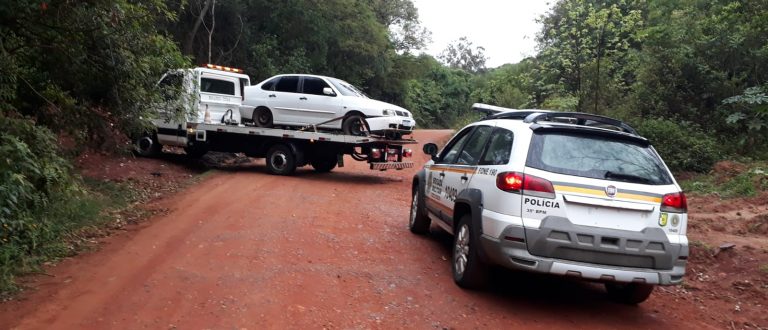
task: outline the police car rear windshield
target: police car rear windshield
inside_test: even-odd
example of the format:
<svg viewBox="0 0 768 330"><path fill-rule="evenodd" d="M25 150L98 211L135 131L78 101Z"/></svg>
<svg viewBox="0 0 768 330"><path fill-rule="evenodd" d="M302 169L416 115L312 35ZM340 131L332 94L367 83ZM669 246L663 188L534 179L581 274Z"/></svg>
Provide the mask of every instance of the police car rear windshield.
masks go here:
<svg viewBox="0 0 768 330"><path fill-rule="evenodd" d="M597 136L567 133L546 133L536 134L532 140L527 161L527 166L555 173L615 181L654 185L666 185L672 183L672 179L659 158L650 147L629 141Z"/></svg>

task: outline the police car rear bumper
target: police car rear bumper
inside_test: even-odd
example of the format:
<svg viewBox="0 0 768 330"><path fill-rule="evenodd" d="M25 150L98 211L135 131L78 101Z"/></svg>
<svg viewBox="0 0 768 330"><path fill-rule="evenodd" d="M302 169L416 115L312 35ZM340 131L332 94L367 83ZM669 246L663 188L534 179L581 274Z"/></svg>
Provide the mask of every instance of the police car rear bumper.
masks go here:
<svg viewBox="0 0 768 330"><path fill-rule="evenodd" d="M543 273L568 276L597 281L614 282L638 282L657 285L674 285L682 282L687 261L688 251L687 245L675 244L664 242L665 252L637 250L622 245L629 241L639 241L646 240L645 245L660 240L652 231L637 232L590 228L584 232L579 232L583 228L572 224L564 218L553 219L542 222L542 227L535 229L525 229L517 218L486 211L483 216L483 233L481 237L482 255L491 262L508 268ZM597 242L601 242L602 237L615 237L618 246L602 247L598 244L585 245L581 242L570 242L568 238L583 237L585 232L594 236ZM561 237L549 234L553 233L567 233Z"/></svg>

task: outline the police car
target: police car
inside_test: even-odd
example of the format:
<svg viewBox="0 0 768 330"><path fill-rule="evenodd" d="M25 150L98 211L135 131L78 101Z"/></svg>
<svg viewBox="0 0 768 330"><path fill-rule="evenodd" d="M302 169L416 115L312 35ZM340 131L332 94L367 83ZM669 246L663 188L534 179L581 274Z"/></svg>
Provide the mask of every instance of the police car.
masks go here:
<svg viewBox="0 0 768 330"><path fill-rule="evenodd" d="M654 148L630 126L618 120L590 114L539 110L514 110L475 103L473 109L488 112L488 117L462 128L439 153L435 144L426 144L423 151L433 157L413 179L409 228L415 234L427 234L432 222L453 235L452 271L455 282L461 287L476 288L483 286L489 264L495 264L514 269L567 276L605 283L608 294L623 302L637 304L647 299L656 285L674 285L682 282L689 250L686 234L687 204L685 195Z"/></svg>

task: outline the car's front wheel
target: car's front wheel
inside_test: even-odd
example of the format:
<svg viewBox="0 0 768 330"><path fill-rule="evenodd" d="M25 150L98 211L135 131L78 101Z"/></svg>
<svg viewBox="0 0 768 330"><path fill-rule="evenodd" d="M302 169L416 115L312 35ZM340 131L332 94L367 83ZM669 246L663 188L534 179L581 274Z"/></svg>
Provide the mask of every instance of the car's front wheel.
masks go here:
<svg viewBox="0 0 768 330"><path fill-rule="evenodd" d="M643 302L649 298L654 289L653 285L638 283L619 283L609 282L605 284L606 290L611 297L617 301L627 304L635 305Z"/></svg>
<svg viewBox="0 0 768 330"><path fill-rule="evenodd" d="M342 124L342 129L345 134L349 135L360 136L364 136L366 132L365 124L363 116L358 114L348 115L343 121Z"/></svg>
<svg viewBox="0 0 768 330"><path fill-rule="evenodd" d="M454 234L454 238L452 264L452 271L455 283L463 288L472 289L482 288L485 284L487 272L487 266L481 259L479 255L479 241L472 225L470 214L466 214L461 217L458 227Z"/></svg>

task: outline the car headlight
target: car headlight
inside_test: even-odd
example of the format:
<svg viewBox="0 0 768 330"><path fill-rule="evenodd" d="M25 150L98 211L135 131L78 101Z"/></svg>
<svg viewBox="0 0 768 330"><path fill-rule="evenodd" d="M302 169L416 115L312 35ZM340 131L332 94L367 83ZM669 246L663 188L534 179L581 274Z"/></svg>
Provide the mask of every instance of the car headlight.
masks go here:
<svg viewBox="0 0 768 330"><path fill-rule="evenodd" d="M392 110L386 109L382 111L383 116L395 116L396 114L395 110Z"/></svg>

